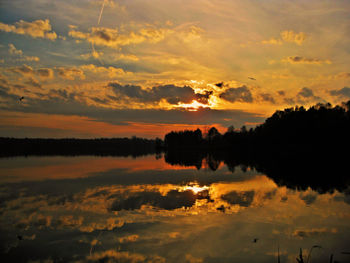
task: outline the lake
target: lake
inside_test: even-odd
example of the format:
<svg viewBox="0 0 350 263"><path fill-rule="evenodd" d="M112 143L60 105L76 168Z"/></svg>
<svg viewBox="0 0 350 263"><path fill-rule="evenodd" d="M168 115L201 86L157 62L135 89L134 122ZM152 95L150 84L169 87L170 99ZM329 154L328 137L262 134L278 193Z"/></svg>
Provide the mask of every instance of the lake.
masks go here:
<svg viewBox="0 0 350 263"><path fill-rule="evenodd" d="M0 245L2 262L182 262L194 263L205 262L278 262L278 254L282 263L295 262L302 248L305 263L308 257L309 262L330 262L330 257L339 262L350 262L350 190L346 185L343 190L318 191L309 187L286 186L249 166L239 165L233 169L220 162L213 163L204 158L199 165L171 165L160 155L149 155L140 158L83 156L75 157L20 157L0 159Z"/></svg>

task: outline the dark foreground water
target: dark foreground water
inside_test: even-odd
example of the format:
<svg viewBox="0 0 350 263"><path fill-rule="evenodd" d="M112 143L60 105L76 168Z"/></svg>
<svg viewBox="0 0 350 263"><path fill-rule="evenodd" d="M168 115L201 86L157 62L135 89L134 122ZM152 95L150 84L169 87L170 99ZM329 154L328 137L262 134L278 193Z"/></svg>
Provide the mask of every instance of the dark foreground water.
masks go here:
<svg viewBox="0 0 350 263"><path fill-rule="evenodd" d="M233 170L221 164L213 172L205 162L199 171L194 167L172 166L159 157L148 156L135 159L114 157L24 157L0 159L0 250L2 262L152 262L197 262L278 262L278 253L282 262L296 262L301 247L305 262L329 262L333 253L333 261L350 262L350 192L348 187L345 191L334 190L322 194L308 188L303 190L291 189L277 184L267 176L245 167Z"/></svg>

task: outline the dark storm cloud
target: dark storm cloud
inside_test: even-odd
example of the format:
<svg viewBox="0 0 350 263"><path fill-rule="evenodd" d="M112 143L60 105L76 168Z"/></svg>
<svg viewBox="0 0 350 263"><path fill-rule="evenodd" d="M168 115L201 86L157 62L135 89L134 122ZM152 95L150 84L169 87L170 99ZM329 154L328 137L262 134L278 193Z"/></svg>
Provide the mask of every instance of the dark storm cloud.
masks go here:
<svg viewBox="0 0 350 263"><path fill-rule="evenodd" d="M233 191L231 192L221 196L221 200L222 199L233 205L239 205L243 207L249 207L253 201L255 193L254 191L243 191L241 192Z"/></svg>
<svg viewBox="0 0 350 263"><path fill-rule="evenodd" d="M350 98L350 88L348 87L344 87L344 88L337 90L333 90L329 92L331 94L329 95L340 97Z"/></svg>
<svg viewBox="0 0 350 263"><path fill-rule="evenodd" d="M206 95L196 94L192 88L188 86L179 87L174 85L170 85L156 86L148 90L144 89L140 86L130 85L121 85L118 83L109 83L108 86L112 88L118 99L123 99L126 97L133 99L140 102L158 102L162 99L165 99L168 103L176 105L181 102L184 103L189 103L197 97L205 101L205 96L209 96L209 94Z"/></svg>
<svg viewBox="0 0 350 263"><path fill-rule="evenodd" d="M234 88L230 88L228 89L224 92L220 94L220 98L232 102L249 102L249 103L253 102L253 98L252 94L249 89L245 86L240 86L242 87Z"/></svg>

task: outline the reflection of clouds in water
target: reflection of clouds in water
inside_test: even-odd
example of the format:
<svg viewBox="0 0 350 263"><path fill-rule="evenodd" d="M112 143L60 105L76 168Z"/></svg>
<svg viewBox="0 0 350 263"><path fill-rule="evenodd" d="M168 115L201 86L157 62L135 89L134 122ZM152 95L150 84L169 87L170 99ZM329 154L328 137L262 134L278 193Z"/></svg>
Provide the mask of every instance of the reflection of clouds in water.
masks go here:
<svg viewBox="0 0 350 263"><path fill-rule="evenodd" d="M111 208L112 211L128 210L132 210L139 209L144 205L148 205L159 208L169 210L173 210L178 208L187 207L192 207L194 204L197 197L191 190L188 190L181 192L177 190L171 190L164 196L157 192L141 192L135 193L127 199L123 199L115 200L112 205Z"/></svg>
<svg viewBox="0 0 350 263"><path fill-rule="evenodd" d="M203 259L199 258L197 258L189 254L186 254L185 259L186 259L186 263L202 263L203 261Z"/></svg>
<svg viewBox="0 0 350 263"><path fill-rule="evenodd" d="M253 201L254 197L254 191L250 191L240 192L233 191L229 193L224 195L223 194L221 198L229 203L229 204L242 206L245 207L249 207Z"/></svg>
<svg viewBox="0 0 350 263"><path fill-rule="evenodd" d="M300 199L304 201L306 205L310 205L314 203L315 202L317 198L317 194L313 192L308 192L304 193L301 193L300 195Z"/></svg>
<svg viewBox="0 0 350 263"><path fill-rule="evenodd" d="M334 197L334 201L347 203L348 204L350 205L350 188L348 188L343 194L335 195Z"/></svg>
<svg viewBox="0 0 350 263"><path fill-rule="evenodd" d="M97 252L90 256L86 257L86 262L113 262L134 263L164 263L165 259L161 257L156 255L154 256L145 256L140 254L125 252L121 252L114 250L105 250L107 251Z"/></svg>
<svg viewBox="0 0 350 263"><path fill-rule="evenodd" d="M306 238L320 236L318 235L333 233L333 234L337 233L337 229L335 228L330 229L324 228L314 228L310 229L298 229L294 231L292 235L295 237L300 238Z"/></svg>
<svg viewBox="0 0 350 263"><path fill-rule="evenodd" d="M51 242L59 242L55 239L66 241L66 246L77 247L73 252L81 257L81 261L118 260L128 262L162 262L170 257L169 262L181 262L180 258L189 262L214 262L229 261L238 253L247 256L252 253L251 240L256 237L260 237L258 251L267 256L260 261L271 262L272 255L266 255L266 251L270 251L272 243L277 239L297 240L302 241L312 237L322 237L340 238L342 226L337 226L339 218L328 216L336 213L344 207L344 202L335 202L335 199L346 198L340 193L319 195L310 189L301 192L278 186L265 176L255 176L248 180L229 182L218 182L201 186L195 183L182 184L162 184L106 185L86 187L69 193L39 194L20 191L16 195L4 202L1 208L2 214L0 220L1 227L13 228L12 223L16 226L17 230L27 236L36 235L35 239L25 241L43 245L43 249ZM323 214L322 220L334 225L338 232L319 224L320 213L325 209L329 210ZM313 203L314 210L307 210L306 201L315 197L318 201ZM50 242L44 241L43 236L48 231L52 234ZM343 218L350 218L349 212L343 209ZM222 205L225 207L225 214L216 209ZM302 220L307 216L309 223L304 227L298 227L307 224ZM92 243L94 248L90 256L88 256ZM332 201L335 206L326 206ZM296 224L296 228L290 229L292 224ZM291 245L291 250L299 250ZM11 191L11 187L4 191ZM21 244L15 249L19 249Z"/></svg>

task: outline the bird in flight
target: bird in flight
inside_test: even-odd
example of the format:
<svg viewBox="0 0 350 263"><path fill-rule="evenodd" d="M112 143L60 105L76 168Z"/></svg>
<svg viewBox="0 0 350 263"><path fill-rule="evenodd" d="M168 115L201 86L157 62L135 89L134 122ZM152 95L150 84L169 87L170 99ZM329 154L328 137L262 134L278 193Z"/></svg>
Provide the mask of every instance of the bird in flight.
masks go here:
<svg viewBox="0 0 350 263"><path fill-rule="evenodd" d="M19 98L19 101L21 101L25 98L23 96Z"/></svg>
<svg viewBox="0 0 350 263"><path fill-rule="evenodd" d="M252 77L248 77L248 79L253 80L255 81L256 79Z"/></svg>

